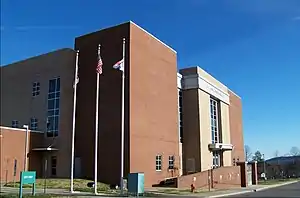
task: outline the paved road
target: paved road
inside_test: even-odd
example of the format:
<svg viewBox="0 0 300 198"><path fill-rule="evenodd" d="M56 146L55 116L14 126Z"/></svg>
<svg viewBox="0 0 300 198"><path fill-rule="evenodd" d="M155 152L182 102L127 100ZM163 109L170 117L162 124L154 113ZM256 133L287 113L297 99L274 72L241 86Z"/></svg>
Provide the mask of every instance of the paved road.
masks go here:
<svg viewBox="0 0 300 198"><path fill-rule="evenodd" d="M300 182L296 182L298 183L295 183L278 187L264 190L256 192L246 193L248 194L243 194L232 196L228 196L228 198L230 197L235 198L233 197L245 198L249 197L264 198L268 197L293 198L300 198Z"/></svg>

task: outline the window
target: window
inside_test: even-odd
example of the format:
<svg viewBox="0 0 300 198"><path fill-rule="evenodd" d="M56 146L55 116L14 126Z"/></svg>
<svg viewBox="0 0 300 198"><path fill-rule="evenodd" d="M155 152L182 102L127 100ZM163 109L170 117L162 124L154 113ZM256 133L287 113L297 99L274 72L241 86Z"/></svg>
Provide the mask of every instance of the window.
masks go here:
<svg viewBox="0 0 300 198"><path fill-rule="evenodd" d="M12 127L14 128L18 128L19 126L18 127L19 123L18 120L13 120L12 123Z"/></svg>
<svg viewBox="0 0 300 198"><path fill-rule="evenodd" d="M56 78L49 81L48 101L48 114L47 118L49 123L49 125L47 128L47 137L53 137L58 136L59 121L60 101L60 78Z"/></svg>
<svg viewBox="0 0 300 198"><path fill-rule="evenodd" d="M218 111L218 102L215 100L211 98L210 101L210 106L211 126L212 142L213 143L218 143L220 142L219 133L219 127L218 118L219 120Z"/></svg>
<svg viewBox="0 0 300 198"><path fill-rule="evenodd" d="M179 117L179 133L180 141L182 144L183 138L183 122L182 107L182 90L180 89L178 89L178 103L179 107L178 105Z"/></svg>
<svg viewBox="0 0 300 198"><path fill-rule="evenodd" d="M156 171L161 171L162 169L162 156L161 155L157 155L156 158Z"/></svg>
<svg viewBox="0 0 300 198"><path fill-rule="evenodd" d="M220 166L220 154L219 153L215 151L214 153L213 151L213 168L221 167Z"/></svg>
<svg viewBox="0 0 300 198"><path fill-rule="evenodd" d="M174 165L175 157L173 156L169 156L169 169L174 169Z"/></svg>
<svg viewBox="0 0 300 198"><path fill-rule="evenodd" d="M56 176L57 162L57 157L55 156L51 156L51 174L52 176Z"/></svg>
<svg viewBox="0 0 300 198"><path fill-rule="evenodd" d="M39 95L40 93L40 83L38 82L33 82L32 91L32 96L34 96L34 97Z"/></svg>
<svg viewBox="0 0 300 198"><path fill-rule="evenodd" d="M38 119L33 117L33 118L30 119L30 129L33 130L37 130L38 128Z"/></svg>

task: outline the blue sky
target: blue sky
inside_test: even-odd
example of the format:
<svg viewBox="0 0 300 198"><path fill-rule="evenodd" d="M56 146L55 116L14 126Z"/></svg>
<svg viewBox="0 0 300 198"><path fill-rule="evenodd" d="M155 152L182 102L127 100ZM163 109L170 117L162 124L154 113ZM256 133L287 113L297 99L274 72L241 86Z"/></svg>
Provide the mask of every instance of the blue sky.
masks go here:
<svg viewBox="0 0 300 198"><path fill-rule="evenodd" d="M259 150L271 158L276 150L281 154L288 153L292 146L300 146L300 38L300 0L253 0L249 1L229 0L212 1L208 0L155 0L147 1L133 0L129 1L67 0L38 1L34 0L19 1L15 0L1 0L1 65L10 63L63 47L73 47L74 37L103 28L131 20L144 28L175 49L178 53L178 64L180 68L193 65L199 65L242 97L243 101L243 119L245 138L245 143L251 147L252 151Z"/></svg>

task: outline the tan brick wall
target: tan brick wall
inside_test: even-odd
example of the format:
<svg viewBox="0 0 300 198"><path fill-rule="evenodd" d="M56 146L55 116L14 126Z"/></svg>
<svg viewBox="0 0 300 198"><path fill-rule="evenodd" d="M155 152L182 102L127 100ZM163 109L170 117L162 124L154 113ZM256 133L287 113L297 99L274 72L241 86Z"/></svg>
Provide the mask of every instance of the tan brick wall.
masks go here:
<svg viewBox="0 0 300 198"><path fill-rule="evenodd" d="M70 173L71 134L72 129L73 85L75 62L75 52L71 49L62 49L51 52L8 65L1 67L1 125L4 126L11 127L12 120L19 120L19 127L21 127L25 124L29 125L31 116L38 119L38 131L46 131L47 109L49 82L52 78L60 77L60 110L59 131L59 135L55 140L53 147L58 148L59 152L57 158L57 176L62 177L69 177ZM37 97L32 97L32 82L40 82L40 93ZM45 137L44 146L48 146L53 143L53 139Z"/></svg>
<svg viewBox="0 0 300 198"><path fill-rule="evenodd" d="M231 144L230 128L229 115L229 108L228 104L226 104L222 102L220 102L221 114L221 119L222 131L221 129L222 137L222 142L226 144ZM232 151L227 151L223 152L223 165L226 166L232 166L232 156L231 158Z"/></svg>
<svg viewBox="0 0 300 198"><path fill-rule="evenodd" d="M199 115L200 113L200 134L201 160L201 171L209 170L212 166L213 160L212 155L213 154L209 151L208 146L212 141L211 127L210 114L210 95L203 91L199 91L199 98L200 110Z"/></svg>
<svg viewBox="0 0 300 198"><path fill-rule="evenodd" d="M183 122L183 174L187 174L190 169L191 163L190 165L187 160L194 159L194 163L195 171L201 171L200 150L200 121L199 112L200 108L199 99L199 94L197 89L193 89L189 90L183 90L182 95L182 100L183 106L182 104Z"/></svg>
<svg viewBox="0 0 300 198"><path fill-rule="evenodd" d="M205 171L193 174L187 175L182 176L178 178L178 188L183 189L188 189L192 183L194 177L196 178L195 185L196 189L208 189L210 183L211 187L211 188L218 189L225 189L229 188L240 187L241 186L240 167L236 166L229 166L225 167L221 167L216 169L210 170ZM213 178L210 182L209 177Z"/></svg>
<svg viewBox="0 0 300 198"><path fill-rule="evenodd" d="M14 180L19 182L20 171L23 171L24 164L25 146L25 136L26 134L24 129L17 129L2 127L0 127L0 156L1 160L0 165L0 181L5 183L6 182L10 182ZM43 133L29 132L28 135L28 147L27 170L32 170L37 171L37 177L40 177L42 173L42 161L39 157L37 153L32 152L31 149L35 147L41 146L43 142ZM16 177L13 176L14 172L14 162L15 158L17 161Z"/></svg>

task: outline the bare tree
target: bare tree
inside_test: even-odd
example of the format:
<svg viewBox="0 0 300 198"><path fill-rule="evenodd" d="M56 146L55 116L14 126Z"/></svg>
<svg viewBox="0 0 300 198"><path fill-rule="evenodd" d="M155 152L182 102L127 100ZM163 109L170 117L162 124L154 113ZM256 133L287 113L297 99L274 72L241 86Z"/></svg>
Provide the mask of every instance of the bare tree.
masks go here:
<svg viewBox="0 0 300 198"><path fill-rule="evenodd" d="M245 145L245 157L247 162L252 160L252 155L251 148L247 145Z"/></svg>
<svg viewBox="0 0 300 198"><path fill-rule="evenodd" d="M290 151L290 155L295 156L300 156L300 149L298 147L294 146L293 146Z"/></svg>
<svg viewBox="0 0 300 198"><path fill-rule="evenodd" d="M279 151L277 149L274 154L275 157L279 157Z"/></svg>

